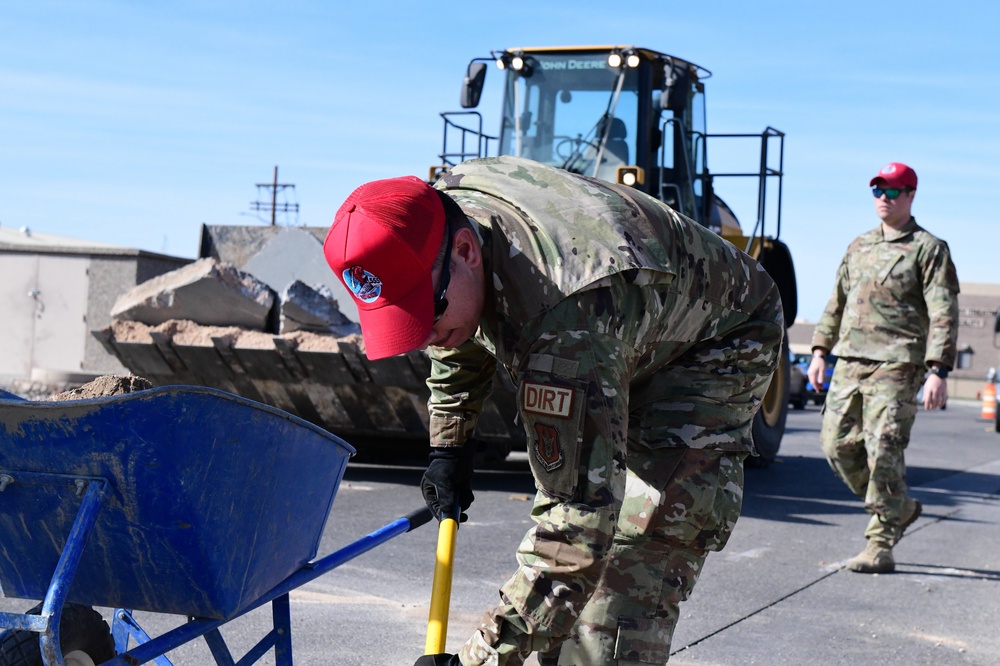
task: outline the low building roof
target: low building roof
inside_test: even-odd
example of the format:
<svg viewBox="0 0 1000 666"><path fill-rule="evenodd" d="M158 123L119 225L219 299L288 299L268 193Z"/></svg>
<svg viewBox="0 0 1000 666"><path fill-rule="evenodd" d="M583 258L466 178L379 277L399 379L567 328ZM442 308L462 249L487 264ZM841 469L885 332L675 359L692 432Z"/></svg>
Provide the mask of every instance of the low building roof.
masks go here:
<svg viewBox="0 0 1000 666"><path fill-rule="evenodd" d="M61 236L34 231L26 227L16 228L0 227L0 252L48 254L91 255L160 257L176 259L176 257L105 243Z"/></svg>

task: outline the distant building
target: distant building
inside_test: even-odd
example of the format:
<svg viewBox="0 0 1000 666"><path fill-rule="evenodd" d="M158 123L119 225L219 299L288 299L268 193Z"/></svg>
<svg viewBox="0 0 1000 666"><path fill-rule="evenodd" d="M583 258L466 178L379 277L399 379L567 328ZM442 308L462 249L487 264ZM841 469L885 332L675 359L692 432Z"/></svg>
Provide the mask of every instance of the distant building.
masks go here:
<svg viewBox="0 0 1000 666"><path fill-rule="evenodd" d="M137 284L185 265L192 260L117 246L33 232L27 229L0 228L0 305L5 323L0 329L0 383L8 384L14 381L30 381L53 385L82 383L101 375L127 372L117 359L109 354L90 332L110 324L110 312L116 300Z"/></svg>
<svg viewBox="0 0 1000 666"><path fill-rule="evenodd" d="M960 323L958 341L959 355L958 366L949 376L949 392L952 397L978 399L991 369L1000 368L1000 335L996 335L994 330L996 317L1000 310L1000 284L962 283L959 298ZM798 320L789 330L789 342L798 349L808 349L816 323Z"/></svg>

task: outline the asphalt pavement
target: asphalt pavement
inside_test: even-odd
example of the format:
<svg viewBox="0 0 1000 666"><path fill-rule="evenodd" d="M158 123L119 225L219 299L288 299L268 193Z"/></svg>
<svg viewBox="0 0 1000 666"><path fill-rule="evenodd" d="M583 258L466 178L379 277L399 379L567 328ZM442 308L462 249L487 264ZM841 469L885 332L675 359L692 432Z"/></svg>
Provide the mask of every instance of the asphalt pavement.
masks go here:
<svg viewBox="0 0 1000 666"><path fill-rule="evenodd" d="M882 575L857 574L842 565L864 547L863 533L867 519L855 497L835 479L818 453L818 409L794 413L778 464L748 473L745 511L727 548L709 559L693 598L683 606L670 663L675 665L796 664L1000 665L1000 437L991 423L980 420L978 403L952 401L946 411L920 412L907 455L910 492L924 503L923 513L895 548L896 572Z"/></svg>

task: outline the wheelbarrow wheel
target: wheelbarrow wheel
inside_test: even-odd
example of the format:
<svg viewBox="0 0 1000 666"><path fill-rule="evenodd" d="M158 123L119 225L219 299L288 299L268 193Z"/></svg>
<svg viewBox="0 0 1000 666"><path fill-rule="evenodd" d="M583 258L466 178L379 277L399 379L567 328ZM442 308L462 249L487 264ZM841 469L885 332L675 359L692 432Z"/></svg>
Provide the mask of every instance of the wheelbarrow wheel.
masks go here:
<svg viewBox="0 0 1000 666"><path fill-rule="evenodd" d="M99 613L89 606L74 604L65 604L60 623L60 639L61 647L67 666L95 666L116 657L115 644L108 624ZM0 634L0 666L45 666L40 651L38 633L27 631L6 631ZM42 610L40 605L27 612L30 614L38 614Z"/></svg>

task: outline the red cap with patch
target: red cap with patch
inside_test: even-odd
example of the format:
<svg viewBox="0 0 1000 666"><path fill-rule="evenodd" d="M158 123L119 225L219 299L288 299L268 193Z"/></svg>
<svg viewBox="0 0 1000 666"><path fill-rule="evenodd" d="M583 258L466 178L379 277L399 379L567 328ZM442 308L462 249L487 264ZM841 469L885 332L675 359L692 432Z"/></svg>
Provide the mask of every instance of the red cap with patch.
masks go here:
<svg viewBox="0 0 1000 666"><path fill-rule="evenodd" d="M340 207L324 243L324 253L329 266L353 295L357 305L367 358L373 360L405 353L421 347L429 337L433 324L433 288L431 272L444 237L445 212L437 191L414 175L366 183L355 190Z"/></svg>
<svg viewBox="0 0 1000 666"><path fill-rule="evenodd" d="M881 183L887 187L896 188L911 188L915 190L917 187L917 176L914 170L910 167L901 163L894 162L886 165L879 172L870 182L870 186L875 186Z"/></svg>

